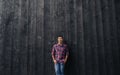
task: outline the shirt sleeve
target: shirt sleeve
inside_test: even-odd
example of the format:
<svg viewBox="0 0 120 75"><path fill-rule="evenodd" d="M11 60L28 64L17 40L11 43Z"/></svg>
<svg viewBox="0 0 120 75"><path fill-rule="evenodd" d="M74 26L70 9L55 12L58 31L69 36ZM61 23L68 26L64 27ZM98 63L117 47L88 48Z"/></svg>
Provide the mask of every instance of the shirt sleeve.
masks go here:
<svg viewBox="0 0 120 75"><path fill-rule="evenodd" d="M53 55L55 55L55 51L54 44L51 51L52 56Z"/></svg>

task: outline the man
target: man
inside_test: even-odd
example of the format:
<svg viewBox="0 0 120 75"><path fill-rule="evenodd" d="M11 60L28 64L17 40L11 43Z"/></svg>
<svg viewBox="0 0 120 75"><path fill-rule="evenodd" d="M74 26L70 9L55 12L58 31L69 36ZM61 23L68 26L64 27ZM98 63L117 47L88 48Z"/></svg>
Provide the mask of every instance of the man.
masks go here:
<svg viewBox="0 0 120 75"><path fill-rule="evenodd" d="M52 54L51 52L53 61L54 62L55 70L56 75L64 75L64 68L65 64L67 61L69 53L67 45L63 43L63 37L61 36L59 36L57 37L58 43L53 45L52 50Z"/></svg>

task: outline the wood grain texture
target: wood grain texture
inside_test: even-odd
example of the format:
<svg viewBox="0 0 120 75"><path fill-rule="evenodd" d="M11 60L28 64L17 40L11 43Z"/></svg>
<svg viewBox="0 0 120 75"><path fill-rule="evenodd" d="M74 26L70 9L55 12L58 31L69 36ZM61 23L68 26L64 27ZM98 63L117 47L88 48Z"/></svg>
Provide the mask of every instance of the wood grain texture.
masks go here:
<svg viewBox="0 0 120 75"><path fill-rule="evenodd" d="M120 42L120 25L119 27L120 19L119 11L120 5L120 1L114 0L0 0L0 75L51 75L55 75L54 66L51 55L51 49L53 44L57 42L57 35L61 34L64 36L65 40L69 47L70 55L67 63L65 66L65 75L118 75L120 74L119 69L120 71L120 50L119 52L120 46L119 48Z"/></svg>

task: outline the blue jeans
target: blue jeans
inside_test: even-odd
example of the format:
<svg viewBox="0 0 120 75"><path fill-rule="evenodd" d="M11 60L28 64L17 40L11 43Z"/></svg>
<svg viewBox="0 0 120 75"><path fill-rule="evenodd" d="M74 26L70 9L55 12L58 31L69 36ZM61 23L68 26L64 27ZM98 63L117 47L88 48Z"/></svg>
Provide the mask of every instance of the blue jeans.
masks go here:
<svg viewBox="0 0 120 75"><path fill-rule="evenodd" d="M55 71L56 75L64 75L64 63L58 63L58 61L55 65Z"/></svg>

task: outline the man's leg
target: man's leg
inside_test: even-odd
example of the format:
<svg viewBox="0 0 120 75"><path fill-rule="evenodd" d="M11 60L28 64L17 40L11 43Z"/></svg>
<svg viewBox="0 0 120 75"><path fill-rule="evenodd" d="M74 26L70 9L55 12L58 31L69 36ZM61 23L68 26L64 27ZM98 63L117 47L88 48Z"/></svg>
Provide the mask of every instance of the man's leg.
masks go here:
<svg viewBox="0 0 120 75"><path fill-rule="evenodd" d="M56 75L60 75L60 63L53 64L55 65L55 71Z"/></svg>
<svg viewBox="0 0 120 75"><path fill-rule="evenodd" d="M61 75L64 75L64 66L65 64L64 63L60 63L60 69Z"/></svg>

